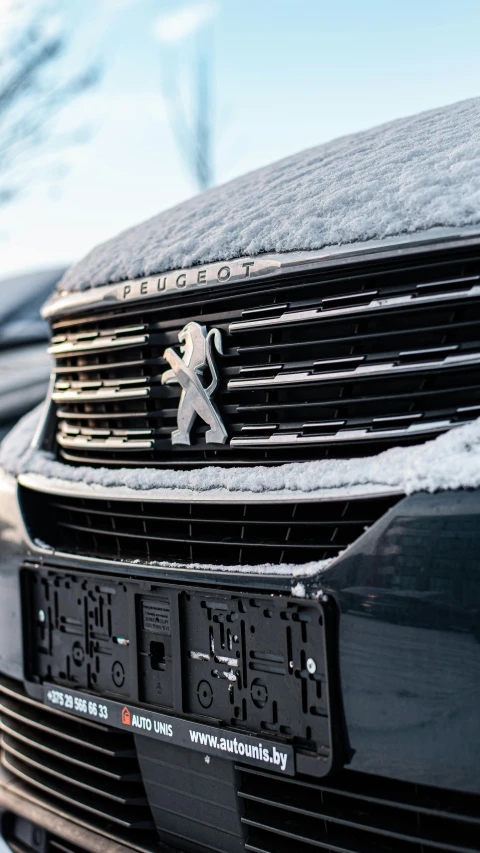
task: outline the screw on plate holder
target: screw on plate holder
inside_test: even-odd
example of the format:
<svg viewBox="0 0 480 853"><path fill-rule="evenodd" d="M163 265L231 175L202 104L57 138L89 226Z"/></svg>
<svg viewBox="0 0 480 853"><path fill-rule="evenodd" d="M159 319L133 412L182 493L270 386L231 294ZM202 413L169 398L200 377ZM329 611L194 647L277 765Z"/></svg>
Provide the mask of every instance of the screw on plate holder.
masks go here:
<svg viewBox="0 0 480 853"><path fill-rule="evenodd" d="M313 675L316 671L317 667L315 660L312 658L308 658L306 664L307 670L309 673Z"/></svg>
<svg viewBox="0 0 480 853"><path fill-rule="evenodd" d="M212 704L213 700L213 691L211 686L207 680L203 680L198 683L197 689L197 694L200 705L205 709L209 709Z"/></svg>
<svg viewBox="0 0 480 853"><path fill-rule="evenodd" d="M115 661L112 667L112 678L114 685L118 688L122 687L125 681L125 671L123 666L119 661Z"/></svg>
<svg viewBox="0 0 480 853"><path fill-rule="evenodd" d="M72 658L74 662L77 666L81 666L83 664L85 657L85 653L82 645L78 640L73 644L72 651Z"/></svg>

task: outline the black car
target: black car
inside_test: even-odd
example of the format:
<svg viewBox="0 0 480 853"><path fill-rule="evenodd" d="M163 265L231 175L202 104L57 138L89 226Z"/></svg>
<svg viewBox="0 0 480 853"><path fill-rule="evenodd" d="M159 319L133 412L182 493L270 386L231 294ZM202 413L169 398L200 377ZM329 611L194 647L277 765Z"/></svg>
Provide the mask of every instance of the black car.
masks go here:
<svg viewBox="0 0 480 853"><path fill-rule="evenodd" d="M457 140L460 121L466 138L480 107L476 101L323 147L207 193L101 246L65 276L43 311L50 324L55 376L42 413L22 422L2 444L0 488L0 688L2 742L0 788L3 835L14 851L143 851L294 853L419 853L480 851L480 656L479 651L480 567L480 226L461 218L475 208L451 158L437 158L434 133ZM389 179L379 202L362 170L366 154ZM333 222L323 207L344 186L344 208ZM422 182L408 181L420 150ZM446 203L432 214L435 187Z"/></svg>

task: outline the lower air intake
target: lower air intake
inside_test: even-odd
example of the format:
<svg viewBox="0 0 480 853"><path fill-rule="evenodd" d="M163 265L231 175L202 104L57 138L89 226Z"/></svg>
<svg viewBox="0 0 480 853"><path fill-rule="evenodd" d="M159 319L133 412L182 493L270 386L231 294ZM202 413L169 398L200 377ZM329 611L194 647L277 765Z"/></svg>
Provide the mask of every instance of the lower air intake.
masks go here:
<svg viewBox="0 0 480 853"><path fill-rule="evenodd" d="M242 768L239 795L244 804L243 822L248 830L246 849L255 853L276 853L290 851L309 853L319 849L333 853L428 853L473 853L480 850L480 796L458 793L346 771L331 779L314 782L298 779L273 778L262 772Z"/></svg>
<svg viewBox="0 0 480 853"><path fill-rule="evenodd" d="M23 784L22 794L56 813L65 815L103 834L124 841L155 838L153 822L138 764L133 737L85 720L79 721L58 711L54 711L30 698L19 683L2 678L0 684L1 763Z"/></svg>
<svg viewBox="0 0 480 853"><path fill-rule="evenodd" d="M22 488L21 495L23 510L32 538L42 540L59 551L113 559L233 565L255 565L269 563L303 564L310 561L327 559L335 556L355 540L400 500L401 495L362 499L292 502L246 503L237 502L225 503L146 502L68 497L49 495Z"/></svg>

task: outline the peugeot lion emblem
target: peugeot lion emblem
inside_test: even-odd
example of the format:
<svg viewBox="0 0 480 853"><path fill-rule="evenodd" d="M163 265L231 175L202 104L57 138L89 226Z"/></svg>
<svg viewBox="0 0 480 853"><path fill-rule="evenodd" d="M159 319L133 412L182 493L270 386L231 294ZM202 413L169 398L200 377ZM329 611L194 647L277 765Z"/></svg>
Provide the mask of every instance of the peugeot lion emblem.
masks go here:
<svg viewBox="0 0 480 853"><path fill-rule="evenodd" d="M225 443L228 436L212 397L218 385L218 376L214 356L214 350L222 354L221 330L215 328L208 330L196 322L189 322L179 333L181 357L171 346L165 350L164 357L171 367L162 374L161 384L180 384L182 388L177 417L177 430L173 431L171 436L172 444L183 444L190 445L190 433L197 415L211 428L206 433L206 443ZM203 384L203 372L208 365L211 376L211 382L206 388Z"/></svg>

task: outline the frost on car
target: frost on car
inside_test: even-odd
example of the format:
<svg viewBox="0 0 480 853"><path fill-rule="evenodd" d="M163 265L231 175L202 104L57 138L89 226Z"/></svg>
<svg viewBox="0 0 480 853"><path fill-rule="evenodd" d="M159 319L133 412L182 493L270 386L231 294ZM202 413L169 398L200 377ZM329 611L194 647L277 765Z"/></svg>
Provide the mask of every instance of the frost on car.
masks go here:
<svg viewBox="0 0 480 853"><path fill-rule="evenodd" d="M162 843L184 851L351 851L478 851L480 638L479 514L480 510L480 211L478 207L480 103L476 100L401 121L313 149L199 196L98 247L66 274L43 310L50 323L55 375L45 404L23 421L1 446L2 475L0 687L3 739L0 805L6 812L5 832L18 847L35 828L47 832L53 847L73 843L88 851L92 838L105 849L159 850Z"/></svg>

